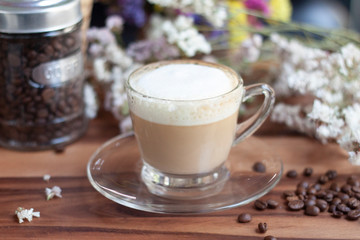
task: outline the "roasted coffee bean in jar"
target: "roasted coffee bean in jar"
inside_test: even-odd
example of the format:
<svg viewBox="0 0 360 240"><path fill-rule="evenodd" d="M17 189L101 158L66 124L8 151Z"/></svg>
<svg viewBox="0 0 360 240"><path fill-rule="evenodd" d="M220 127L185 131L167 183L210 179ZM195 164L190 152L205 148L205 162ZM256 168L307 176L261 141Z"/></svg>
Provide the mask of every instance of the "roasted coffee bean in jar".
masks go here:
<svg viewBox="0 0 360 240"><path fill-rule="evenodd" d="M84 113L83 90L84 81L83 74L84 70L81 49L81 37L80 26L82 18L79 0L65 0L61 1L47 0L0 0L0 146L21 150L34 150L54 148L66 145L77 139L85 132L87 125L87 120Z"/></svg>

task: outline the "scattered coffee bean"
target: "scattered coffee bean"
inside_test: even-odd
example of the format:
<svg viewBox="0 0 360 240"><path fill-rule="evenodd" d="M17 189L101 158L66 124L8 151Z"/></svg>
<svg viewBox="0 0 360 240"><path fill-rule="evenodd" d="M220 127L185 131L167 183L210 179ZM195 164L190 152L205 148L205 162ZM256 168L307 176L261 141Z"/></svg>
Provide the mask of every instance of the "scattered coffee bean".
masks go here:
<svg viewBox="0 0 360 240"><path fill-rule="evenodd" d="M303 196L307 195L307 191L306 188L302 187L298 187L296 191L297 196L298 195L302 195Z"/></svg>
<svg viewBox="0 0 360 240"><path fill-rule="evenodd" d="M311 216L315 216L319 215L320 211L320 209L316 206L312 205L314 206L307 206L305 210L305 214Z"/></svg>
<svg viewBox="0 0 360 240"><path fill-rule="evenodd" d="M326 210L328 206L328 204L325 200L321 199L317 199L316 202L316 204L315 204L320 210L322 212Z"/></svg>
<svg viewBox="0 0 360 240"><path fill-rule="evenodd" d="M351 209L355 209L360 207L360 201L354 197L351 197L347 202L347 206L351 208Z"/></svg>
<svg viewBox="0 0 360 240"><path fill-rule="evenodd" d="M301 181L297 186L297 188L301 188L300 187L307 189L309 188L309 183L306 181Z"/></svg>
<svg viewBox="0 0 360 240"><path fill-rule="evenodd" d="M360 187L358 186L352 186L352 189L351 190L355 193L360 193Z"/></svg>
<svg viewBox="0 0 360 240"><path fill-rule="evenodd" d="M321 190L316 193L316 197L319 198L323 199L326 195L327 194L325 190Z"/></svg>
<svg viewBox="0 0 360 240"><path fill-rule="evenodd" d="M267 202L267 207L270 209L275 209L278 207L279 203L276 201L272 199L269 199L265 202Z"/></svg>
<svg viewBox="0 0 360 240"><path fill-rule="evenodd" d="M309 177L312 175L313 171L313 169L309 167L308 167L304 169L303 174L304 176Z"/></svg>
<svg viewBox="0 0 360 240"><path fill-rule="evenodd" d="M264 236L264 240L277 240L277 238L273 236L270 235L265 237Z"/></svg>
<svg viewBox="0 0 360 240"><path fill-rule="evenodd" d="M261 162L257 162L253 165L252 169L253 167L253 171L261 173L264 173L266 170L266 166Z"/></svg>
<svg viewBox="0 0 360 240"><path fill-rule="evenodd" d="M312 187L316 189L317 191L321 190L321 185L319 183L315 183L315 184L310 187Z"/></svg>
<svg viewBox="0 0 360 240"><path fill-rule="evenodd" d="M254 203L254 207L258 210L263 210L267 208L268 206L267 202L260 200L256 200Z"/></svg>
<svg viewBox="0 0 360 240"><path fill-rule="evenodd" d="M318 181L320 184L324 184L328 182L329 179L328 178L326 175L323 175L319 177Z"/></svg>
<svg viewBox="0 0 360 240"><path fill-rule="evenodd" d="M348 194L340 192L337 194L337 197L341 199L341 201L343 201L350 198Z"/></svg>
<svg viewBox="0 0 360 240"><path fill-rule="evenodd" d="M341 189L342 192L348 194L352 191L352 186L347 184L346 184L342 186Z"/></svg>
<svg viewBox="0 0 360 240"><path fill-rule="evenodd" d="M310 187L309 189L308 187L307 194L312 195L316 194L317 192L317 191L314 187Z"/></svg>
<svg viewBox="0 0 360 240"><path fill-rule="evenodd" d="M258 225L258 229L260 233L265 233L267 230L267 223L259 223Z"/></svg>
<svg viewBox="0 0 360 240"><path fill-rule="evenodd" d="M341 189L338 183L335 182L330 185L330 189L336 192L339 192Z"/></svg>
<svg viewBox="0 0 360 240"><path fill-rule="evenodd" d="M298 200L300 200L299 196L295 196L297 195L293 196L290 196L285 199L288 201L288 202Z"/></svg>
<svg viewBox="0 0 360 240"><path fill-rule="evenodd" d="M335 210L334 212L333 210L332 217L337 218L341 218L343 216L343 212Z"/></svg>
<svg viewBox="0 0 360 240"><path fill-rule="evenodd" d="M246 213L243 213L239 215L237 220L238 220L239 223L247 223L251 221L252 220L252 216L250 214Z"/></svg>
<svg viewBox="0 0 360 240"><path fill-rule="evenodd" d="M331 204L336 205L340 204L342 202L340 198L337 197L333 199L331 203Z"/></svg>
<svg viewBox="0 0 360 240"><path fill-rule="evenodd" d="M335 170L329 170L324 174L329 178L327 179L331 180L335 179L337 175L337 171Z"/></svg>
<svg viewBox="0 0 360 240"><path fill-rule="evenodd" d="M332 201L334 196L333 195L332 193L328 193L322 198L327 202L331 202Z"/></svg>
<svg viewBox="0 0 360 240"><path fill-rule="evenodd" d="M347 213L351 211L351 210L348 206L343 203L337 205L337 210L342 211L340 212Z"/></svg>
<svg viewBox="0 0 360 240"><path fill-rule="evenodd" d="M336 205L335 204L331 204L328 209L328 212L333 213L335 210L336 212Z"/></svg>
<svg viewBox="0 0 360 240"><path fill-rule="evenodd" d="M283 192L283 196L286 200L287 197L291 197L296 195L294 191L285 191Z"/></svg>
<svg viewBox="0 0 360 240"><path fill-rule="evenodd" d="M307 195L307 200L316 200L317 199L315 195Z"/></svg>
<svg viewBox="0 0 360 240"><path fill-rule="evenodd" d="M289 170L286 175L288 178L296 178L298 174L297 173L295 170Z"/></svg>
<svg viewBox="0 0 360 240"><path fill-rule="evenodd" d="M350 184L348 185L359 187L360 185L360 183L357 177L355 176L350 176L347 180L347 184Z"/></svg>
<svg viewBox="0 0 360 240"><path fill-rule="evenodd" d="M311 206L312 206L316 205L316 201L312 199L309 199L304 202L304 203L306 207Z"/></svg>
<svg viewBox="0 0 360 240"><path fill-rule="evenodd" d="M294 200L289 202L288 201L288 206L290 210L296 211L302 209L304 206L304 201L300 200Z"/></svg>
<svg viewBox="0 0 360 240"><path fill-rule="evenodd" d="M355 220L359 219L360 215L360 209L354 209L356 210L352 210L347 213L347 218L350 220Z"/></svg>

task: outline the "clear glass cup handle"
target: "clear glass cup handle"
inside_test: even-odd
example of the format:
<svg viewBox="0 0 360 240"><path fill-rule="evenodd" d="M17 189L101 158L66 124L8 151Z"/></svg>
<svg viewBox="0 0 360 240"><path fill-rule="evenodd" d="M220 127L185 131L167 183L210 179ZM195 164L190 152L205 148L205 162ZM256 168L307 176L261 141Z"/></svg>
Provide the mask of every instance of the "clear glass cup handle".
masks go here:
<svg viewBox="0 0 360 240"><path fill-rule="evenodd" d="M243 102L252 97L258 95L264 95L264 100L262 105L258 111L251 117L245 121L237 125L237 129L236 131L234 145L242 141L246 138L252 135L261 125L266 119L270 113L273 107L275 100L275 94L273 89L269 85L265 84L252 84L254 85L244 86L245 91L245 95L243 99Z"/></svg>

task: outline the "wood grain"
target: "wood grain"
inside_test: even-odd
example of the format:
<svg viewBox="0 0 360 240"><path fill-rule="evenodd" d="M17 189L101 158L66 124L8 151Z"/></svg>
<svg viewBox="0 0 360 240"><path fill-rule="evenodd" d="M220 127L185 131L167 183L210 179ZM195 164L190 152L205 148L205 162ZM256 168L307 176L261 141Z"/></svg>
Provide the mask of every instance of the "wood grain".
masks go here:
<svg viewBox="0 0 360 240"><path fill-rule="evenodd" d="M263 199L271 198L280 202L280 208L273 210L258 211L254 209L252 204L228 210L208 214L190 215L177 215L155 214L137 211L122 206L107 199L93 189L86 177L86 165L92 153L103 143L110 138L118 134L117 123L108 114L104 114L91 123L87 134L81 139L67 148L64 153L57 154L52 151L32 152L17 152L4 149L0 149L0 239L128 239L132 240L145 239L155 240L180 239L205 239L210 240L225 239L262 239L266 235L272 235L282 239L352 239L360 239L360 221L350 221L343 219L333 219L326 211L315 217L306 216L301 212L288 211L281 196L284 190L293 190L298 182L306 177L299 176L296 180L283 177L279 184L267 195ZM276 133L274 127L269 123L269 128L263 127L260 132L261 140L270 146L274 152L283 159L285 172L290 169L294 169L300 172L306 167L314 167L315 176L306 179L311 182L315 182L318 177L328 169L336 169L339 174L338 181L343 182L351 174L359 175L360 171L358 167L351 166L347 161L345 153L335 144L323 145L315 141L279 128ZM14 212L19 206L41 212L41 217L22 224L17 223ZM44 191L45 187L49 187L59 185L63 191L61 199L56 198L46 202ZM240 224L236 221L238 214L248 211L253 217L252 222L245 224ZM261 234L256 231L258 222L267 222L269 229L266 234ZM52 176L49 183L43 181L42 176L47 173Z"/></svg>

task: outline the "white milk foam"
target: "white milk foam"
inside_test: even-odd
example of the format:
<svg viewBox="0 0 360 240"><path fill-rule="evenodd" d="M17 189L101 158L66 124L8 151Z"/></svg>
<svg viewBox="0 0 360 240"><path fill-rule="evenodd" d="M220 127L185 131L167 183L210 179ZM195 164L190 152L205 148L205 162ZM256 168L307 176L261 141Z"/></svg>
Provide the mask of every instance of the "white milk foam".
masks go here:
<svg viewBox="0 0 360 240"><path fill-rule="evenodd" d="M231 79L222 71L216 68L205 66L190 64L178 64L174 65L166 65L152 71L144 75L137 80L131 83L131 86L137 91L149 96L159 98L173 100L195 100L208 98L218 96L231 91L237 83L232 79Z"/></svg>
<svg viewBox="0 0 360 240"><path fill-rule="evenodd" d="M231 92L238 84L238 80L235 76L228 74L221 70L216 68L206 66L191 64L172 64L166 65L145 73L138 77L132 77L130 83L131 87L141 94L131 92L131 97L129 103L132 112L138 116L149 121L161 124L187 126L205 124L218 121L227 117L238 111L244 88L240 87ZM156 98L150 98L142 96L142 94L153 97ZM221 96L226 93L228 94Z"/></svg>

